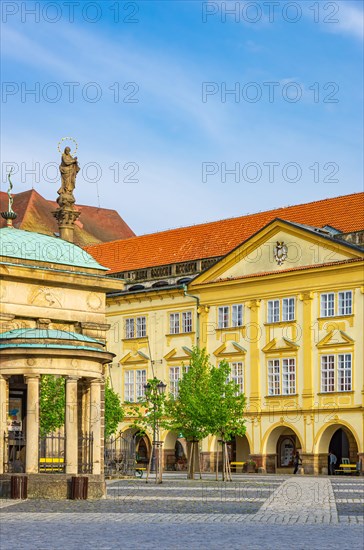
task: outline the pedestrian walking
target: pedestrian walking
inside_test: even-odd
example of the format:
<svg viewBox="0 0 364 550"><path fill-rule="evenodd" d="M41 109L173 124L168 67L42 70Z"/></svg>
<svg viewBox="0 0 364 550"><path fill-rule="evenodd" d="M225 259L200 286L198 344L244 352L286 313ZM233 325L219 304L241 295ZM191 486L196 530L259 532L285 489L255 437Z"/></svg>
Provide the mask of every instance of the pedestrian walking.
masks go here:
<svg viewBox="0 0 364 550"><path fill-rule="evenodd" d="M302 460L300 456L298 451L296 451L293 462L294 467L294 471L293 474L297 474L298 470L300 465L302 465Z"/></svg>
<svg viewBox="0 0 364 550"><path fill-rule="evenodd" d="M335 466L337 462L337 457L331 452L329 452L329 474L334 476Z"/></svg>

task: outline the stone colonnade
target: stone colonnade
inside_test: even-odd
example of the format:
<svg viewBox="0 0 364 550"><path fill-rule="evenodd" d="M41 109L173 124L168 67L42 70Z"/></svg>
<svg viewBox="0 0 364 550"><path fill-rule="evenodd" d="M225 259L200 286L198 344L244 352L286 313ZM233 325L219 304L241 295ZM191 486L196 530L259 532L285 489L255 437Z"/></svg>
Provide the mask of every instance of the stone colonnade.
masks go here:
<svg viewBox="0 0 364 550"><path fill-rule="evenodd" d="M103 378L97 378L91 379L83 378L84 399L80 401L79 396L80 377L74 376L65 376L65 423L64 428L66 440L65 453L65 474L77 474L79 469L78 459L79 437L79 431L80 425L84 430L93 434L92 451L92 473L98 475L102 474L103 464L103 413L101 409L101 398L102 394ZM40 374L23 375L27 386L26 431L25 474L37 474L39 470L39 435L40 421L39 408L40 386ZM1 406L0 421L0 474L4 473L4 467L6 452L4 436L7 432L7 425L9 397L9 376L0 375L0 402Z"/></svg>

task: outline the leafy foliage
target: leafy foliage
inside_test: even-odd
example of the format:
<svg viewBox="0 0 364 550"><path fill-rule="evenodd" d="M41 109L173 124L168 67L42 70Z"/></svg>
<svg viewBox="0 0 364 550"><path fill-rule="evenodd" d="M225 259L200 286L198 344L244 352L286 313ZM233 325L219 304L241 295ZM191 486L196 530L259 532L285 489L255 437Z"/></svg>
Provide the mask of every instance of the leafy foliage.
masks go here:
<svg viewBox="0 0 364 550"><path fill-rule="evenodd" d="M64 425L65 419L65 379L62 377L55 377L57 376L47 374L41 376L40 385L40 435L43 437L60 428Z"/></svg>
<svg viewBox="0 0 364 550"><path fill-rule="evenodd" d="M145 397L137 403L128 403L127 416L134 418L132 427L137 428L140 434L144 434L149 430L155 431L157 426L168 428L170 423L166 419L166 396L164 393L160 394L158 390L158 385L161 381L154 377L153 379L148 379L147 384L147 388L145 392Z"/></svg>
<svg viewBox="0 0 364 550"><path fill-rule="evenodd" d="M179 433L182 432L183 436L190 441L200 441L210 433L210 410L208 400L208 391L211 368L206 350L195 347L193 350L189 366L179 383L179 388L178 397L170 396L167 405L167 413L170 420L169 428Z"/></svg>
<svg viewBox="0 0 364 550"><path fill-rule="evenodd" d="M105 385L105 439L109 437L114 434L117 430L119 423L123 420L125 415L124 410L121 404L119 395L111 388L110 384L107 378Z"/></svg>
<svg viewBox="0 0 364 550"><path fill-rule="evenodd" d="M222 361L218 367L212 367L210 374L210 382L208 390L208 400L210 408L211 419L210 426L210 433L217 436L223 441L230 441L234 436L238 435L243 436L246 430L244 416L244 412L246 400L244 394L240 394L238 384L232 380L229 381L230 371L229 365L226 361Z"/></svg>
<svg viewBox="0 0 364 550"><path fill-rule="evenodd" d="M219 367L212 367L205 349L194 348L190 361L190 365L179 384L179 394L176 399L172 397L168 401L167 412L170 419L170 428L178 432L182 432L187 440L199 441L209 435L215 435L228 442L234 435L244 435L245 431L244 418L245 396L239 393L239 388L235 381L229 381L230 371L229 364L225 361L221 362Z"/></svg>

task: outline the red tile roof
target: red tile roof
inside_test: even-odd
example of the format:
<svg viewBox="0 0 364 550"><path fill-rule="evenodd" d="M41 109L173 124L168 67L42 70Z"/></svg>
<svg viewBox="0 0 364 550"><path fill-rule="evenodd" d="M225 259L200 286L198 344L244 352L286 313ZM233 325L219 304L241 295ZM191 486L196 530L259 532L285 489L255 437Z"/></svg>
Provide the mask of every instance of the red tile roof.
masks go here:
<svg viewBox="0 0 364 550"><path fill-rule="evenodd" d="M97 261L110 269L110 273L114 273L200 259L223 256L266 225L275 218L279 218L294 222L321 227L328 225L332 226L344 232L349 232L364 229L364 192L298 205L285 207L263 212L192 226L186 227L105 243L87 248Z"/></svg>
<svg viewBox="0 0 364 550"><path fill-rule="evenodd" d="M118 213L114 210L100 208L80 205L76 205L76 209L82 213L76 222L74 237L74 242L80 246L85 247L93 244L131 237L135 235L128 225L124 222ZM14 195L13 209L18 216L13 225L18 228L25 230L32 231L52 236L59 231L58 224L52 213L58 206L56 202L46 200L39 193L34 190L30 190ZM8 195L4 192L0 192L0 212L8 210ZM6 221L0 217L0 227L5 227Z"/></svg>

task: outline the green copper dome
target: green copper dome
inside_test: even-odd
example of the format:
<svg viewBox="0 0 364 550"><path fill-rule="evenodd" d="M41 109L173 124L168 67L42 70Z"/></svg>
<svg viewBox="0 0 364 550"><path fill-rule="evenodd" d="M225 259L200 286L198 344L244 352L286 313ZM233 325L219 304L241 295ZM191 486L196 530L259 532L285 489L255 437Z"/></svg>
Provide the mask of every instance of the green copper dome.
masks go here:
<svg viewBox="0 0 364 550"><path fill-rule="evenodd" d="M61 239L33 232L12 228L2 228L0 231L0 257L15 258L40 262L45 262L49 264L56 264L107 271L107 269L96 262L94 258L81 248L76 245Z"/></svg>
<svg viewBox="0 0 364 550"><path fill-rule="evenodd" d="M68 331L57 330L39 329L16 329L0 334L0 349L15 348L23 347L30 348L79 349L97 351L104 351L105 344L87 336Z"/></svg>

